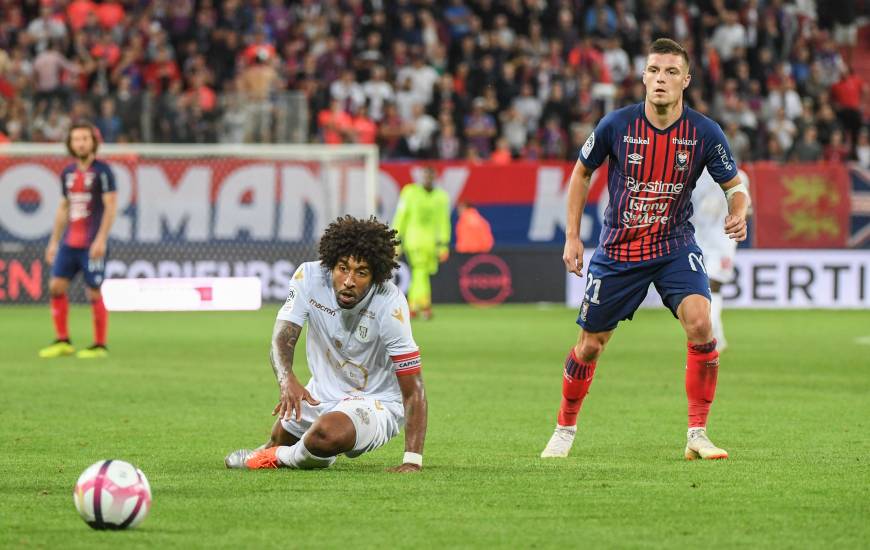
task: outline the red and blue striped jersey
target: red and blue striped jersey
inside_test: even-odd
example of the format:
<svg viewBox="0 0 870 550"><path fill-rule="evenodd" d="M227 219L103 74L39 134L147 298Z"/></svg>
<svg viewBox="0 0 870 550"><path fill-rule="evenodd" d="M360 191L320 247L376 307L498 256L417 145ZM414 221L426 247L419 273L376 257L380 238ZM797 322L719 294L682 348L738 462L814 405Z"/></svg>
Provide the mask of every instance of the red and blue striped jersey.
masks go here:
<svg viewBox="0 0 870 550"><path fill-rule="evenodd" d="M69 200L68 224L63 242L68 246L74 248L89 248L98 232L104 210L102 193L112 192L116 190L115 180L110 167L102 161L94 160L86 170L79 170L75 163L68 166L61 172L61 184L63 196Z"/></svg>
<svg viewBox="0 0 870 550"><path fill-rule="evenodd" d="M609 258L619 261L642 261L669 254L694 243L694 229L690 221L693 212L690 196L705 166L717 183L724 183L737 176L737 167L724 134L717 123L686 106L679 119L665 130L656 129L645 117L644 104L640 103L611 112L602 119L580 150L579 160L592 171L609 158L608 188L610 201L605 212L598 245Z"/></svg>

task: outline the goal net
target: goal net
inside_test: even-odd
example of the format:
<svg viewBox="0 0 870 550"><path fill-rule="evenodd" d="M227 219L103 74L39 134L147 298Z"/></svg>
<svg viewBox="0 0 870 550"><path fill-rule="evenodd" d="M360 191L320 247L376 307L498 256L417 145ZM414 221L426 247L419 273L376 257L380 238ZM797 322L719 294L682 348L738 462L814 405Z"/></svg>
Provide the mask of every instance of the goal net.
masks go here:
<svg viewBox="0 0 870 550"><path fill-rule="evenodd" d="M317 258L318 239L326 225L345 213L361 217L377 214L378 155L376 146L268 145L103 145L98 156L112 167L117 186L118 214L110 234L106 278L200 277L258 277L262 282L263 300L283 300L286 296L286 284L299 263ZM45 301L50 269L43 257L61 195L59 172L72 161L61 144L9 144L0 146L0 273L4 280L0 290L0 302ZM79 280L70 293L73 299L83 300L83 289Z"/></svg>

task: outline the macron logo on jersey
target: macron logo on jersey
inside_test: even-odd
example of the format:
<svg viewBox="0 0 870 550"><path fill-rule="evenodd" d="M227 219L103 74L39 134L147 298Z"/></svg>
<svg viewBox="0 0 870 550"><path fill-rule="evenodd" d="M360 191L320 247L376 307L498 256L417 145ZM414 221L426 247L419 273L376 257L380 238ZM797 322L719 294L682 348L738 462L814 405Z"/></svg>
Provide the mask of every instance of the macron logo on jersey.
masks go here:
<svg viewBox="0 0 870 550"><path fill-rule="evenodd" d="M315 308L324 312L334 317L336 316L336 310L323 305L313 299L309 299L309 304Z"/></svg>

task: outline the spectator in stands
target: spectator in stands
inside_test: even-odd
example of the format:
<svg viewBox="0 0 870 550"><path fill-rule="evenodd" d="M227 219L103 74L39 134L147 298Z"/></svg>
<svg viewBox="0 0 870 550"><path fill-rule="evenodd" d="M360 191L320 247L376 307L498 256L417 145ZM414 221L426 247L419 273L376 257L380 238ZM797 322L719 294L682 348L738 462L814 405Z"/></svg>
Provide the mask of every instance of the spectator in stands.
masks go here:
<svg viewBox="0 0 870 550"><path fill-rule="evenodd" d="M270 62L270 53L265 49L259 49L256 53L253 63L245 68L240 80L240 90L244 98L247 109L247 115L246 142L272 142L273 108L271 97L278 82L278 74Z"/></svg>
<svg viewBox="0 0 870 550"><path fill-rule="evenodd" d="M804 130L799 141L794 146L789 156L789 160L800 162L815 162L821 160L823 155L822 145L818 142L817 129L813 126L807 126Z"/></svg>
<svg viewBox="0 0 870 550"><path fill-rule="evenodd" d="M560 119L555 116L547 118L545 126L538 133L538 140L541 145L542 158L547 159L565 159L568 148L568 138L567 134L560 124Z"/></svg>
<svg viewBox="0 0 870 550"><path fill-rule="evenodd" d="M485 112L486 100L481 97L476 97L472 104L472 112L466 116L464 124L464 133L469 149L473 150L480 158L488 158L492 149L492 141L496 134L496 126L495 122L491 116Z"/></svg>
<svg viewBox="0 0 870 550"><path fill-rule="evenodd" d="M797 133L797 129L794 123L786 117L785 108L779 108L774 118L768 122L767 129L771 136L777 140L779 144L779 150L783 152L790 151Z"/></svg>
<svg viewBox="0 0 870 550"><path fill-rule="evenodd" d="M848 137L848 143L853 149L856 145L863 121L861 109L863 100L868 94L867 84L848 67L840 80L830 88L831 98L837 109L838 118Z"/></svg>
<svg viewBox="0 0 870 550"><path fill-rule="evenodd" d="M859 133L858 141L856 149L856 156L858 164L865 169L870 169L870 130L865 125Z"/></svg>
<svg viewBox="0 0 870 550"><path fill-rule="evenodd" d="M95 124L100 132L101 140L106 143L113 143L117 142L122 130L122 125L121 120L116 113L116 108L114 100L110 97L107 97L102 100L100 108L100 116L96 119Z"/></svg>
<svg viewBox="0 0 870 550"><path fill-rule="evenodd" d="M344 104L342 100L333 98L328 109L323 110L318 114L317 121L322 143L335 145L353 141L352 136L352 130L353 122L351 117L344 109Z"/></svg>
<svg viewBox="0 0 870 550"><path fill-rule="evenodd" d="M830 140L824 151L824 160L831 162L846 162L850 156L849 146L844 142L844 135L842 130L838 128L831 133Z"/></svg>
<svg viewBox="0 0 870 550"><path fill-rule="evenodd" d="M495 149L490 157L490 163L497 165L502 165L509 164L512 160L512 155L509 143L505 137L499 137L496 141Z"/></svg>
<svg viewBox="0 0 870 550"><path fill-rule="evenodd" d="M725 129L726 136L731 149L732 155L738 164L746 162L752 159L752 146L749 138L743 130L741 130L739 122L735 119L726 124Z"/></svg>
<svg viewBox="0 0 870 550"><path fill-rule="evenodd" d="M437 120L426 112L422 103L417 103L412 106L412 116L410 122L410 132L407 138L407 142L410 153L415 157L424 158L431 157L435 136L438 130L438 124Z"/></svg>
<svg viewBox="0 0 870 550"><path fill-rule="evenodd" d="M379 65L372 67L370 79L361 87L369 107L369 116L375 121L381 121L384 115L384 105L389 102L393 102L395 98L393 88L391 84L385 80L386 71L382 66Z"/></svg>
<svg viewBox="0 0 870 550"><path fill-rule="evenodd" d="M462 150L461 143L456 134L456 127L449 118L447 122L441 124L439 133L436 139L436 146L437 158L444 160L454 160L460 158Z"/></svg>

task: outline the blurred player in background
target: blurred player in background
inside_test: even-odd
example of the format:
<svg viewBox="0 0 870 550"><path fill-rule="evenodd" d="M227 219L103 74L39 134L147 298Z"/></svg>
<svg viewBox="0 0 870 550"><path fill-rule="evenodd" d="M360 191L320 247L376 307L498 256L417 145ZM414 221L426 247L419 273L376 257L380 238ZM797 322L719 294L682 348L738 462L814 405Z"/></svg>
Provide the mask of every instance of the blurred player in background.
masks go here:
<svg viewBox="0 0 870 550"><path fill-rule="evenodd" d="M107 356L107 332L108 316L100 290L103 281L109 233L116 214L116 188L113 173L107 164L95 158L99 143L98 131L89 123L76 123L70 128L66 144L69 153L77 160L62 171L60 181L63 197L57 211L50 239L45 254L46 262L53 266L49 287L52 317L56 335L55 343L39 351L39 357L53 358L75 354L68 332L68 288L71 280L81 271L87 288L87 296L92 305L94 344L75 353L80 358L101 358Z"/></svg>
<svg viewBox="0 0 870 550"><path fill-rule="evenodd" d="M432 317L430 277L438 272L439 262L447 261L449 253L448 248L451 236L450 201L446 191L435 187L435 172L433 168L428 167L423 170L423 182L408 184L402 189L394 218L393 225L398 232L402 249L410 265L411 281L408 292L408 298L412 317L421 316L424 320Z"/></svg>
<svg viewBox="0 0 870 550"><path fill-rule="evenodd" d="M721 229L728 214L728 203L719 186L705 168L697 183L691 198L694 212L691 222L695 228L696 242L703 252L704 263L710 284L711 298L711 315L713 332L717 345L717 350L721 352L727 347L722 319L723 299L721 292L722 285L731 282L734 277L734 260L737 249L737 242L726 235ZM739 179L748 190L749 178L743 170L738 170Z"/></svg>
<svg viewBox="0 0 870 550"><path fill-rule="evenodd" d="M583 245L579 237L581 219L593 171L609 158L608 190L610 203L605 213L599 243L588 269L586 290L577 321L581 328L577 342L570 352L564 366L561 403L556 428L541 457L566 457L576 434L577 415L594 376L597 361L620 320L630 319L645 297L649 285L653 282L663 301L682 325L687 337L685 385L688 402L688 428L685 458L727 458L727 452L715 446L706 435L707 419L715 391L719 361L711 326L709 283L689 219L692 214L690 195L705 166L727 196L729 211L722 230L737 242L746 239L746 216L750 197L737 175L737 168L724 135L718 124L683 105L683 92L691 80L688 53L677 43L668 39L657 39L650 47L642 79L646 89L646 101L607 114L599 123L582 148L569 183L565 248L563 258L568 271L582 277Z"/></svg>
<svg viewBox="0 0 870 550"><path fill-rule="evenodd" d="M412 336L407 300L390 279L395 264L395 231L371 218L365 221L346 216L329 225L320 242L320 261L301 264L290 282L288 299L278 313L273 332L270 358L280 387L279 401L272 414L278 416L269 441L257 450L238 449L225 458L227 468L258 469L285 467L301 469L327 468L340 453L352 458L382 446L398 434L407 419L404 461L391 472L420 471L427 424L427 405L422 378L420 352ZM303 387L293 371L296 344L306 321L308 325L306 356L312 379Z"/></svg>

